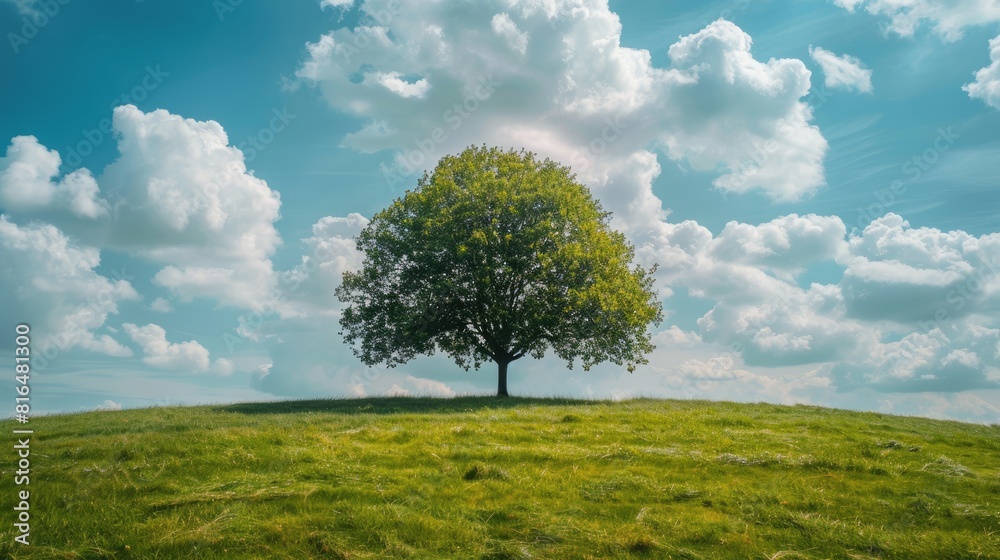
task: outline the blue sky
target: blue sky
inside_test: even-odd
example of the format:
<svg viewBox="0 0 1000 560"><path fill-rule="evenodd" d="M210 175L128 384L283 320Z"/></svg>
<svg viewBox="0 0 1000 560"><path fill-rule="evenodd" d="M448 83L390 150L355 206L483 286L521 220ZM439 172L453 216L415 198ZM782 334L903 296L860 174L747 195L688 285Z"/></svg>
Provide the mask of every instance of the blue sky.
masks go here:
<svg viewBox="0 0 1000 560"><path fill-rule="evenodd" d="M37 412L339 395L489 393L495 386L495 368L464 372L445 356L424 357L396 369L362 366L337 334L340 305L333 293L341 274L362 262L351 241L371 216L416 183L416 173L471 144L524 147L572 166L635 245L639 262L659 265L657 281L667 318L654 334L657 349L633 375L610 366L571 371L553 357L511 365L511 393L619 398L637 395L811 404L988 422L1000 421L1000 183L1000 6L995 2L924 0L759 1L630 3L589 0L442 2L371 1L104 3L2 0L0 67L6 79L0 90L0 225L4 332L20 322L31 324L36 356L32 404Z"/></svg>

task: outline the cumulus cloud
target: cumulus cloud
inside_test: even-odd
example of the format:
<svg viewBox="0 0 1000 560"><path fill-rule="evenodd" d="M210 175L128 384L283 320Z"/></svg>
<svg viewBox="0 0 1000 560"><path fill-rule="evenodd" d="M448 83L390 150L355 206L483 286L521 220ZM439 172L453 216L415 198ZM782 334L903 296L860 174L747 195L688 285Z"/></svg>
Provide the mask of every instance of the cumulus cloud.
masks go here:
<svg viewBox="0 0 1000 560"><path fill-rule="evenodd" d="M279 217L280 200L278 194L247 170L242 152L231 146L221 125L213 121L195 121L161 110L145 113L128 104L114 109L113 125L117 135L120 157L106 168L99 179L103 189L115 202L115 211L107 239L108 245L166 265L153 279L184 301L199 297L213 298L225 305L250 308L267 300L275 282L270 257L282 242L273 224Z"/></svg>
<svg viewBox="0 0 1000 560"><path fill-rule="evenodd" d="M836 286L814 284L806 290L789 285L778 285L772 298L725 298L697 321L704 340L719 343L738 352L748 365L772 367L811 364L840 361L861 352L876 339L877 333L857 322L843 320L844 315L842 297Z"/></svg>
<svg viewBox="0 0 1000 560"><path fill-rule="evenodd" d="M384 395L391 397L398 396L410 396L410 390L401 387L397 384L394 383L390 388Z"/></svg>
<svg viewBox="0 0 1000 560"><path fill-rule="evenodd" d="M939 392L950 393L980 389L1000 389L1000 344L1000 330L963 323L957 323L908 334L898 341L880 343L861 359L849 360L836 364L831 373L840 388L873 387L884 392Z"/></svg>
<svg viewBox="0 0 1000 560"><path fill-rule="evenodd" d="M57 180L61 159L57 151L47 149L33 136L17 136L12 139L5 156L0 159L0 205L5 211L34 216L58 215L66 210L76 217L94 219L107 216L109 209L108 203L99 198L99 186L88 169L78 169Z"/></svg>
<svg viewBox="0 0 1000 560"><path fill-rule="evenodd" d="M916 326L952 322L970 315L988 316L1000 307L1000 234L989 234L978 238L961 231L944 232L933 228L913 228L898 215L891 213L874 221L849 241L849 257L844 261L847 266L841 285L846 297L846 309L849 316L869 320L889 320Z"/></svg>
<svg viewBox="0 0 1000 560"><path fill-rule="evenodd" d="M639 255L661 263L660 280L674 288L685 288L689 295L715 303L697 322L700 341L723 346L749 366L772 368L816 364L833 364L832 380L843 389L867 387L889 392L924 391L956 392L994 386L999 356L995 339L996 313L1000 306L1000 233L975 237L960 231L944 232L931 228L913 228L898 215L889 214L872 222L865 230L847 236L844 224L836 217L789 215L757 226L731 222L717 236L692 221L667 225L657 241L640 246ZM840 283L799 285L798 279L809 263L829 263L843 268ZM657 342L675 348L690 344L693 336L675 327L656 335Z"/></svg>
<svg viewBox="0 0 1000 560"><path fill-rule="evenodd" d="M0 314L8 331L13 333L15 321L27 321L35 333L36 347L41 356L52 357L53 353L77 347L112 356L131 356L131 351L107 334L95 334L95 330L104 327L109 315L118 314L121 303L140 298L128 280L108 278L94 271L100 265L100 254L96 248L78 245L53 225L38 223L22 226L13 223L4 215L0 215L0 260L7 264L0 269L0 283L8 296L0 299Z"/></svg>
<svg viewBox="0 0 1000 560"><path fill-rule="evenodd" d="M825 78L825 86L834 89L840 89L853 90L866 93L872 93L872 86L871 82L872 70L865 68L864 64L857 58L849 55L843 55L839 56L827 50L817 47L809 47L810 56L822 67Z"/></svg>
<svg viewBox="0 0 1000 560"><path fill-rule="evenodd" d="M171 303L167 300L161 297L158 297L152 301L150 305L150 309L157 312L163 313L167 313L173 311L174 309Z"/></svg>
<svg viewBox="0 0 1000 560"><path fill-rule="evenodd" d="M405 378L414 388L415 394L444 397L453 397L456 393L444 383L432 379L420 378L409 375Z"/></svg>
<svg viewBox="0 0 1000 560"><path fill-rule="evenodd" d="M975 75L976 80L963 86L963 90L967 92L971 98L981 100L993 108L1000 109L1000 35L991 40L989 44L991 64L979 70Z"/></svg>
<svg viewBox="0 0 1000 560"><path fill-rule="evenodd" d="M724 300L744 301L748 299L774 301L792 287L786 280L793 278L811 263L834 259L846 250L845 227L840 218L790 214L757 226L735 222L729 222L718 236L714 236L708 229L691 220L677 223L664 222L655 234L637 247L637 257L644 262L659 263L658 278L667 286L689 286L694 296Z"/></svg>
<svg viewBox="0 0 1000 560"><path fill-rule="evenodd" d="M756 61L750 53L751 37L729 21L719 20L697 33L682 38L668 50L675 67L687 78L675 86L662 108L672 118L660 124L660 139L668 148L668 155L675 159L685 158L697 169L707 170L722 165L729 171L713 182L718 188L737 193L759 189L775 200L790 201L806 197L824 183L822 162L828 145L817 127L809 124L812 114L809 106L799 100L810 90L810 73L801 61L794 59L772 59L765 63ZM711 104L702 103L707 97L716 100Z"/></svg>
<svg viewBox="0 0 1000 560"><path fill-rule="evenodd" d="M270 257L282 242L273 224L279 217L280 196L246 169L243 152L230 145L222 126L213 121L194 121L159 109L146 114L130 104L114 109L113 122L120 155L96 180L88 169L80 169L56 180L61 159L56 151L45 148L32 136L15 137L0 164L0 204L6 214L21 221L44 220L85 244L119 250L164 266L153 279L184 302L199 297L212 298L226 306L257 308L270 298L276 281Z"/></svg>
<svg viewBox="0 0 1000 560"><path fill-rule="evenodd" d="M96 407L95 410L100 411L118 411L123 409L121 404L109 399L107 399L101 404Z"/></svg>
<svg viewBox="0 0 1000 560"><path fill-rule="evenodd" d="M211 371L219 375L226 376L231 375L236 369L235 363L228 359L224 358L220 358L213 362Z"/></svg>
<svg viewBox="0 0 1000 560"><path fill-rule="evenodd" d="M354 239L368 223L368 219L357 213L353 213L345 217L323 217L312 226L312 236L302 240L308 251L301 258L301 263L292 269L279 274L280 301L276 307L279 314L284 317L294 317L324 315L335 315L340 308L340 304L333 291L339 286L344 272L360 268L364 256L356 248Z"/></svg>
<svg viewBox="0 0 1000 560"><path fill-rule="evenodd" d="M209 351L200 344L193 340L177 343L168 343L165 330L158 325L151 323L141 327L131 323L124 323L123 328L132 340L142 348L144 363L158 368L185 373L198 373L211 372L221 375L231 375L235 368L233 362L227 359L218 359L213 363L210 359Z"/></svg>
<svg viewBox="0 0 1000 560"><path fill-rule="evenodd" d="M655 334L652 339L653 344L658 348L665 346L670 347L676 346L683 347L690 347L701 343L702 340L699 334L695 332L685 331L676 325L672 325L670 328L661 331Z"/></svg>
<svg viewBox="0 0 1000 560"><path fill-rule="evenodd" d="M889 18L888 30L901 36L912 36L918 27L923 23L930 25L935 32L947 41L955 41L962 37L966 28L979 25L987 25L1000 21L1000 4L991 0L834 0L834 3L852 12L861 7L872 14Z"/></svg>
<svg viewBox="0 0 1000 560"><path fill-rule="evenodd" d="M772 270L793 273L801 272L804 267L814 262L837 259L847 249L843 241L847 229L839 217L790 214L756 226L733 221L726 224L723 231L706 247L710 256L721 261L746 264Z"/></svg>
<svg viewBox="0 0 1000 560"><path fill-rule="evenodd" d="M382 24L336 29L307 46L308 56L296 73L300 80L317 85L334 108L362 119L366 124L343 139L343 145L362 151L397 150L394 166L409 178L444 154L481 142L524 147L569 164L595 189L604 191L612 211L659 217L663 210L648 186L660 171L652 148L704 172L721 172L714 185L731 192L760 191L777 200L793 200L807 196L825 183L822 163L828 144L811 121L811 109L801 100L809 91L810 73L801 61L790 59L758 61L751 54L752 39L735 25L722 19L670 46L671 67L654 67L649 52L620 45L621 23L603 0L576 0L544 4L483 2L468 10L453 11L445 1L402 5L401 13ZM384 2L366 2L360 9L369 16L387 8ZM614 206L613 201L639 199L643 204Z"/></svg>

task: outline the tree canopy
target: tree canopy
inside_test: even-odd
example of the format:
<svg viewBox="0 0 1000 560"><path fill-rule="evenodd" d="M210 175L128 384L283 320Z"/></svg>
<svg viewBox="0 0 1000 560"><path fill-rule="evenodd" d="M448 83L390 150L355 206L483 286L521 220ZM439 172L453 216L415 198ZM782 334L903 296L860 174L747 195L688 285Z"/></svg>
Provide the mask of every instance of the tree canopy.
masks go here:
<svg viewBox="0 0 1000 560"><path fill-rule="evenodd" d="M507 396L507 364L527 355L541 359L549 348L571 368L578 359L585 370L606 360L633 369L653 348L647 326L662 320L662 308L652 287L652 271L632 263L635 248L609 226L610 216L566 167L549 160L539 161L533 153L481 146L441 159L432 173L424 173L417 186L375 216L355 241L365 260L359 271L346 272L336 294L346 306L340 320L343 335L363 363L396 366L424 353L447 352L465 370L493 360L498 366L498 396Z"/></svg>

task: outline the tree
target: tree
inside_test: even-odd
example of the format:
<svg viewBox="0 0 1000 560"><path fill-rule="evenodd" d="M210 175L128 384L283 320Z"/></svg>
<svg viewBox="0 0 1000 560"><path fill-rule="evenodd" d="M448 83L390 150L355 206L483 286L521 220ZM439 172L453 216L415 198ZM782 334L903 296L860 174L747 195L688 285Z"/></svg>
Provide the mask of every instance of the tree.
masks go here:
<svg viewBox="0 0 1000 560"><path fill-rule="evenodd" d="M648 363L643 354L653 351L646 325L662 321L662 308L652 288L654 270L631 264L635 251L622 234L609 228L610 216L567 168L547 159L539 162L531 152L482 147L442 158L431 175L425 172L415 188L377 214L355 240L365 258L361 270L345 273L336 296L347 305L340 319L342 334L365 364L396 366L424 353L447 352L463 369L478 368L489 359L498 366L498 396L507 396L507 365L526 355L541 359L549 348L571 368L579 358L585 370L606 360L633 370L635 363Z"/></svg>

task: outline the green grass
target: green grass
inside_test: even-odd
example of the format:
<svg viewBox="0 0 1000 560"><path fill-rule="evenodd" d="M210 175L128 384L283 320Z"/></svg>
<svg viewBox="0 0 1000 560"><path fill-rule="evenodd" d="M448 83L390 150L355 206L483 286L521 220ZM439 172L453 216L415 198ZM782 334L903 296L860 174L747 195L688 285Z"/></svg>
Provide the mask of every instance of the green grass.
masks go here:
<svg viewBox="0 0 1000 560"><path fill-rule="evenodd" d="M13 482L14 454L9 445L0 479L0 493L6 501L0 557L19 559L427 558L505 559L524 558L729 558L768 559L841 558L956 559L1000 557L1000 427L806 407L642 399L615 403L546 399L464 397L447 400L421 398L303 401L84 413L31 419L31 546L13 544L12 509L17 488ZM4 420L8 435L15 424Z"/></svg>

